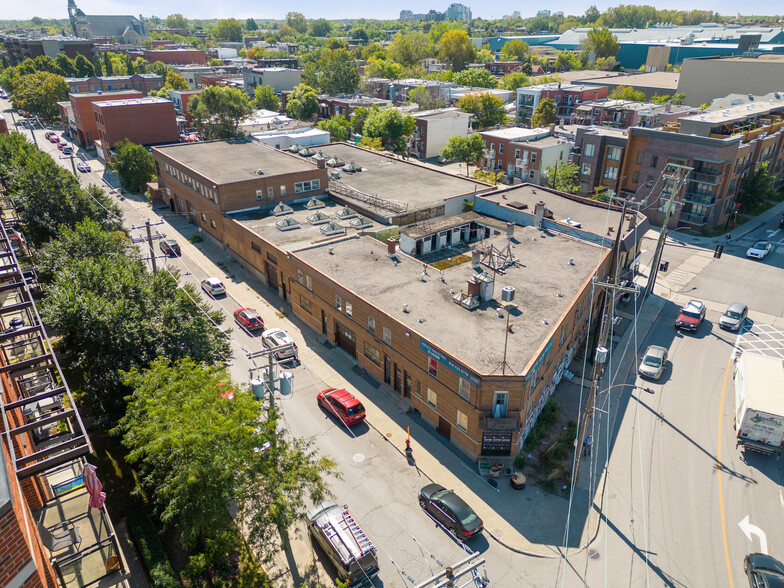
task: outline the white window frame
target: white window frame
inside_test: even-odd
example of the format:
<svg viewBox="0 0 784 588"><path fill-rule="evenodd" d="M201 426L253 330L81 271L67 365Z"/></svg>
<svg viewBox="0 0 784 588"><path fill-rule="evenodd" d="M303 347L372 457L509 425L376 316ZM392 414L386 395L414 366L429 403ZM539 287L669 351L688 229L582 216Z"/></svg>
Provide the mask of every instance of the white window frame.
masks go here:
<svg viewBox="0 0 784 588"><path fill-rule="evenodd" d="M368 331L370 334L375 336L376 332L376 322L374 317L372 317L368 316Z"/></svg>
<svg viewBox="0 0 784 588"><path fill-rule="evenodd" d="M584 153L584 157L588 157L590 158L594 156L595 152L595 145L591 143L588 143L585 147Z"/></svg>
<svg viewBox="0 0 784 588"><path fill-rule="evenodd" d="M434 408L437 408L437 393L429 387L427 389L426 401L428 405Z"/></svg>
<svg viewBox="0 0 784 588"><path fill-rule="evenodd" d="M465 400L470 402L470 397L471 385L469 381L463 377L459 377L458 395Z"/></svg>
<svg viewBox="0 0 784 588"><path fill-rule="evenodd" d="M341 296L336 294L335 297L335 307L338 311L342 312L342 300Z"/></svg>
<svg viewBox="0 0 784 588"><path fill-rule="evenodd" d="M467 433L468 423L468 416L457 409L456 427L463 432Z"/></svg>
<svg viewBox="0 0 784 588"><path fill-rule="evenodd" d="M350 302L346 301L344 305L345 309L345 315L348 317L352 317L353 313L353 306Z"/></svg>
<svg viewBox="0 0 784 588"><path fill-rule="evenodd" d="M383 336L383 340L387 345L391 345L392 344L391 337L391 331L388 327L384 326L382 329Z"/></svg>

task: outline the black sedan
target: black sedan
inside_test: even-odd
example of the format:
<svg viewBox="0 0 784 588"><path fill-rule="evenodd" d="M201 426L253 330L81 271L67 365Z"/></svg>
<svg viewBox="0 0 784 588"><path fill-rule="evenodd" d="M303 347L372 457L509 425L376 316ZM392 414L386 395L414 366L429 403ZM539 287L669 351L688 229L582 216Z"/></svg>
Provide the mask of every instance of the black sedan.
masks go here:
<svg viewBox="0 0 784 588"><path fill-rule="evenodd" d="M748 554L744 559L744 570L746 573L751 587L756 588L784 588L784 565L774 558L764 554L758 553Z"/></svg>
<svg viewBox="0 0 784 588"><path fill-rule="evenodd" d="M163 253L168 256L173 256L178 257L181 253L180 247L176 241L169 239L160 242L160 248Z"/></svg>
<svg viewBox="0 0 784 588"><path fill-rule="evenodd" d="M483 532L483 523L479 516L460 498L454 492L436 484L430 484L421 489L419 495L419 503L422 508L459 539L465 541Z"/></svg>

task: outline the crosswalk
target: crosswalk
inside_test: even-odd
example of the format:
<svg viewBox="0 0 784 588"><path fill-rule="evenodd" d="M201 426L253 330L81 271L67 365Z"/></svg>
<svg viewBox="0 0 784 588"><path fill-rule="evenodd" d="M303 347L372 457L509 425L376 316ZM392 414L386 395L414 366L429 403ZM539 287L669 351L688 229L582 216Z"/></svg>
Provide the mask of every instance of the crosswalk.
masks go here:
<svg viewBox="0 0 784 588"><path fill-rule="evenodd" d="M784 359L784 330L771 324L758 324L747 321L745 326L741 330L737 337L735 345L735 353L739 354L747 352L770 357L775 357Z"/></svg>

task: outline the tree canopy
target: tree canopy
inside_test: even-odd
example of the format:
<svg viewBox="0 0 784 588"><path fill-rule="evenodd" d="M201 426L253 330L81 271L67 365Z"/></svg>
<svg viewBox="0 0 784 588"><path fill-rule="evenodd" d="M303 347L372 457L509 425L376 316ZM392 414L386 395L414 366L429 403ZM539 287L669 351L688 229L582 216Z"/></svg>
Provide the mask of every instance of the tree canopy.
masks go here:
<svg viewBox="0 0 784 588"><path fill-rule="evenodd" d="M16 84L11 97L14 108L37 114L47 118L54 118L58 116L57 102L67 100L69 88L62 75L52 73L44 71L40 71L28 75L24 75L19 78Z"/></svg>
<svg viewBox="0 0 784 588"><path fill-rule="evenodd" d="M556 122L557 118L557 111L554 101L550 98L542 98L537 105L537 106L531 119L531 128L546 127Z"/></svg>
<svg viewBox="0 0 784 588"><path fill-rule="evenodd" d="M319 122L316 126L317 128L328 131L330 134L330 141L333 142L346 141L351 137L352 129L350 122L346 118L339 114L335 114L331 118Z"/></svg>
<svg viewBox="0 0 784 588"><path fill-rule="evenodd" d="M440 156L445 159L461 162L466 164L466 175L469 175L468 171L471 164L476 164L484 156L484 142L479 134L474 133L468 137L454 136L449 138L446 144L440 151Z"/></svg>
<svg viewBox="0 0 784 588"><path fill-rule="evenodd" d="M391 59L404 66L413 66L429 55L428 36L418 30L405 33L401 32L396 33L391 42L388 48L388 53Z"/></svg>
<svg viewBox="0 0 784 588"><path fill-rule="evenodd" d="M606 27L596 27L590 29L582 43L584 51L595 53L597 58L614 58L620 49L620 45L616 36Z"/></svg>
<svg viewBox="0 0 784 588"><path fill-rule="evenodd" d="M318 98L316 92L312 87L305 84L300 84L293 89L287 100L286 108L289 115L299 120L307 121L311 120L313 116L319 108Z"/></svg>
<svg viewBox="0 0 784 588"><path fill-rule="evenodd" d="M169 15L166 19L166 24L167 28L174 29L188 29L188 19L179 13Z"/></svg>
<svg viewBox="0 0 784 588"><path fill-rule="evenodd" d="M501 59L507 61L518 61L524 57L529 51L529 45L525 42L519 39L512 39L514 40L507 41L501 49Z"/></svg>
<svg viewBox="0 0 784 588"><path fill-rule="evenodd" d="M155 176L155 168L152 156L145 147L132 143L127 138L114 146L115 152L109 165L112 170L116 171L120 179L122 187L132 193L144 193L146 189L146 183L152 180Z"/></svg>
<svg viewBox="0 0 784 588"><path fill-rule="evenodd" d="M354 93L359 85L360 77L355 57L347 49L327 49L315 63L315 84L321 92L332 95L344 93Z"/></svg>
<svg viewBox="0 0 784 588"><path fill-rule="evenodd" d="M644 102L646 99L644 92L635 90L632 86L619 86L611 91L608 97L610 99L625 100L639 102Z"/></svg>
<svg viewBox="0 0 784 588"><path fill-rule="evenodd" d="M415 103L423 110L428 110L446 107L448 103L438 92L432 92L425 87L415 87L408 91L408 99L409 103Z"/></svg>
<svg viewBox="0 0 784 588"><path fill-rule="evenodd" d="M332 26L330 22L323 18L314 20L310 22L310 35L314 37L325 37L332 31Z"/></svg>
<svg viewBox="0 0 784 588"><path fill-rule="evenodd" d="M237 20L233 18L227 19L219 19L213 30L213 34L216 39L225 41L242 42L243 30L242 24Z"/></svg>
<svg viewBox="0 0 784 588"><path fill-rule="evenodd" d="M577 194L579 190L579 166L573 163L565 162L557 164L554 168L548 167L546 171L551 186L557 190L572 194Z"/></svg>
<svg viewBox="0 0 784 588"><path fill-rule="evenodd" d="M459 99L457 105L463 111L474 115L473 124L474 128L480 129L494 126L503 123L507 120L507 114L505 109L503 99L488 92L472 92L465 95Z"/></svg>
<svg viewBox="0 0 784 588"><path fill-rule="evenodd" d="M497 88L498 82L495 76L488 70L484 68L469 68L453 74L452 81L460 85L485 88Z"/></svg>
<svg viewBox="0 0 784 588"><path fill-rule="evenodd" d="M303 14L296 12L288 12L286 16L286 24L298 33L303 34L307 31L308 27L307 21Z"/></svg>
<svg viewBox="0 0 784 588"><path fill-rule="evenodd" d="M279 111L280 107L280 101L273 88L267 85L258 85L254 92L254 104L255 108L275 111Z"/></svg>
<svg viewBox="0 0 784 588"><path fill-rule="evenodd" d="M501 88L514 91L518 88L531 85L531 80L528 75L522 72L512 72L502 76L500 83Z"/></svg>
<svg viewBox="0 0 784 588"><path fill-rule="evenodd" d="M380 138L388 144L393 146L398 152L403 153L406 151L405 137L411 135L415 129L416 124L414 118L409 115L403 115L400 110L392 108L370 110L363 127L363 134L373 138Z"/></svg>
<svg viewBox="0 0 784 588"><path fill-rule="evenodd" d="M211 86L203 89L200 94L193 96L188 103L187 109L193 118L196 126L200 128L206 137L212 139L226 139L238 137L241 133L239 127L240 121L252 113L253 108L247 95L239 89L231 87Z"/></svg>
<svg viewBox="0 0 784 588"><path fill-rule="evenodd" d="M475 46L465 31L457 29L452 29L445 32L441 37L437 44L438 57L447 63L452 71L457 72L465 68L468 63L472 62L476 54Z"/></svg>

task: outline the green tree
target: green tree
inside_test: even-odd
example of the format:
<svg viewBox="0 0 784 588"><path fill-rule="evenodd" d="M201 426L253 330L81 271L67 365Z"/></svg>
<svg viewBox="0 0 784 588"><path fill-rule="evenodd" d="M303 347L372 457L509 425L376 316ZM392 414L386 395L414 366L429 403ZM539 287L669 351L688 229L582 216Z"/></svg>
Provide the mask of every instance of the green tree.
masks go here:
<svg viewBox="0 0 784 588"><path fill-rule="evenodd" d="M356 60L350 52L344 49L325 50L315 64L315 73L316 85L321 92L331 95L346 93L354 93L359 85L360 78Z"/></svg>
<svg viewBox="0 0 784 588"><path fill-rule="evenodd" d="M55 118L58 114L57 102L67 100L69 88L62 75L41 71L26 75L18 79L12 95L12 103L14 108L37 114L47 118Z"/></svg>
<svg viewBox="0 0 784 588"><path fill-rule="evenodd" d="M152 156L145 147L133 143L126 139L115 145L115 153L112 157L109 167L118 174L123 188L133 193L143 193L146 189L146 183L155 178L155 168Z"/></svg>
<svg viewBox="0 0 784 588"><path fill-rule="evenodd" d="M456 72L451 80L460 85L485 88L497 88L499 82L494 75L488 70L484 68L471 68Z"/></svg>
<svg viewBox="0 0 784 588"><path fill-rule="evenodd" d="M491 63L495 61L495 54L491 51L485 48L483 48L477 52L475 59L476 63Z"/></svg>
<svg viewBox="0 0 784 588"><path fill-rule="evenodd" d="M333 142L346 141L350 138L352 130L350 122L344 117L341 115L337 114L328 119L317 123L316 127L320 129L328 131L330 134L330 141Z"/></svg>
<svg viewBox="0 0 784 588"><path fill-rule="evenodd" d="M233 18L218 20L213 30L213 35L219 40L238 42L242 41L243 30L242 25L239 21Z"/></svg>
<svg viewBox="0 0 784 588"><path fill-rule="evenodd" d="M130 55L126 54L124 57L125 65L127 74L129 75L133 75L135 73L134 64L132 57Z"/></svg>
<svg viewBox="0 0 784 588"><path fill-rule="evenodd" d="M577 194L579 190L579 167L577 164L565 162L566 163L559 163L554 167L548 167L546 171L551 186L557 190L572 194Z"/></svg>
<svg viewBox="0 0 784 588"><path fill-rule="evenodd" d="M55 61L58 67L61 71L63 76L72 77L76 75L76 69L73 61L64 54L60 54L56 57Z"/></svg>
<svg viewBox="0 0 784 588"><path fill-rule="evenodd" d="M319 108L318 98L315 90L310 86L304 84L300 84L294 88L287 101L287 113L294 118L305 121L310 121Z"/></svg>
<svg viewBox="0 0 784 588"><path fill-rule="evenodd" d="M303 34L307 31L308 25L307 21L303 14L296 12L288 12L286 16L286 24L298 33Z"/></svg>
<svg viewBox="0 0 784 588"><path fill-rule="evenodd" d="M740 181L740 188L736 200L739 205L742 212L746 214L756 214L763 209L767 201L775 199L777 194L773 186L774 177L768 171L769 168L767 163L763 163L757 170L749 173Z"/></svg>
<svg viewBox="0 0 784 588"><path fill-rule="evenodd" d="M556 57L554 65L557 71L568 71L580 69L581 65L579 57L574 53L570 51L560 51Z"/></svg>
<svg viewBox="0 0 784 588"><path fill-rule="evenodd" d="M500 87L507 90L515 90L518 88L531 85L531 80L528 75L522 72L512 72L502 76L500 83Z"/></svg>
<svg viewBox="0 0 784 588"><path fill-rule="evenodd" d="M332 31L332 27L329 21L323 18L314 20L310 22L310 35L313 37L325 37Z"/></svg>
<svg viewBox="0 0 784 588"><path fill-rule="evenodd" d="M273 88L267 85L260 85L256 87L254 94L254 104L255 108L275 111L279 111L280 107L280 101Z"/></svg>
<svg viewBox="0 0 784 588"><path fill-rule="evenodd" d="M586 37L582 43L584 51L591 52L595 52L597 58L604 58L615 57L620 49L620 45L616 36L606 27L594 27L589 30Z"/></svg>
<svg viewBox="0 0 784 588"><path fill-rule="evenodd" d="M537 106L531 119L531 127L533 128L546 127L556 122L557 118L557 112L555 104L553 100L549 98L542 98L537 105Z"/></svg>
<svg viewBox="0 0 784 588"><path fill-rule="evenodd" d="M428 110L442 108L446 107L448 103L445 99L441 97L440 93L436 92L432 93L425 87L420 86L411 89L408 93L408 100L409 104L416 103L421 110Z"/></svg>
<svg viewBox="0 0 784 588"><path fill-rule="evenodd" d="M529 52L529 45L525 42L519 39L513 39L505 43L500 52L502 60L507 61L519 61Z"/></svg>
<svg viewBox="0 0 784 588"><path fill-rule="evenodd" d="M634 90L634 88L630 86L617 86L608 96L609 99L625 100L637 102L643 102L646 100L644 92Z"/></svg>
<svg viewBox="0 0 784 588"><path fill-rule="evenodd" d="M404 66L413 66L429 55L428 40L427 36L423 33L418 31L412 31L405 33L399 32L395 34L388 48L388 53L391 59Z"/></svg>
<svg viewBox="0 0 784 588"><path fill-rule="evenodd" d="M84 55L78 54L74 61L74 67L76 71L75 75L78 77L90 77L95 75L94 67L92 63L83 56Z"/></svg>
<svg viewBox="0 0 784 588"><path fill-rule="evenodd" d="M462 70L475 58L476 52L475 46L466 32L462 30L452 29L443 34L438 42L437 46L438 56L448 64L451 70L456 72Z"/></svg>
<svg viewBox="0 0 784 588"><path fill-rule="evenodd" d="M231 87L210 86L203 89L199 94L192 97L188 103L188 111L193 118L195 123L209 139L226 139L238 137L241 133L239 126L240 121L248 116L253 112L253 108L247 95L239 89Z"/></svg>
<svg viewBox="0 0 784 588"><path fill-rule="evenodd" d="M386 59L382 59L375 57L371 57L366 64L364 70L365 76L392 79L398 79L402 77L403 67L401 64Z"/></svg>
<svg viewBox="0 0 784 588"><path fill-rule="evenodd" d="M362 134L364 129L364 125L369 115L379 109L375 104L371 107L367 107L363 106L356 109L351 115L351 123L354 134Z"/></svg>
<svg viewBox="0 0 784 588"><path fill-rule="evenodd" d="M469 113L473 115L473 127L481 129L494 126L503 123L507 120L507 114L504 108L504 103L502 99L488 92L470 92L459 99L457 105L462 111Z"/></svg>
<svg viewBox="0 0 784 588"><path fill-rule="evenodd" d="M110 76L114 75L113 64L109 52L103 52L103 70L106 76Z"/></svg>
<svg viewBox="0 0 784 588"><path fill-rule="evenodd" d="M466 175L469 176L469 166L478 162L484 155L484 142L479 134L474 133L468 137L454 136L449 138L446 144L440 151L440 156L445 159L465 163L466 167Z"/></svg>
<svg viewBox="0 0 784 588"><path fill-rule="evenodd" d="M166 27L172 29L188 29L188 19L181 14L178 13L169 15L166 19Z"/></svg>
<svg viewBox="0 0 784 588"><path fill-rule="evenodd" d="M248 18L247 20L246 18L245 29L248 31L256 31L258 30L258 26L256 22L253 18Z"/></svg>
<svg viewBox="0 0 784 588"><path fill-rule="evenodd" d="M145 59L141 57L137 57L133 62L134 68L137 73L149 73L149 68L150 70L149 63Z"/></svg>
<svg viewBox="0 0 784 588"><path fill-rule="evenodd" d="M406 143L405 139L414 132L416 126L415 119L409 115L403 115L400 110L393 108L372 110L368 115L363 126L363 134L372 137L380 138L389 145L391 145L400 153L406 152Z"/></svg>

